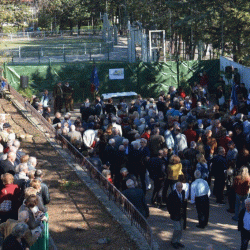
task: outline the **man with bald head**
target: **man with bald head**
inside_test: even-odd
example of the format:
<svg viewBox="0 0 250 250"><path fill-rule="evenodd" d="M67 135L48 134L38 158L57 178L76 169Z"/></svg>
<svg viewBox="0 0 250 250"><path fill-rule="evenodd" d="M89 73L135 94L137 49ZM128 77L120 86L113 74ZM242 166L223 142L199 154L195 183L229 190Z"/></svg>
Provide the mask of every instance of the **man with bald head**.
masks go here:
<svg viewBox="0 0 250 250"><path fill-rule="evenodd" d="M185 218L186 212L185 192L182 188L182 183L177 181L176 185L176 189L171 192L168 197L167 202L167 207L170 214L170 217L173 223L174 229L173 235L171 243L174 248L176 249L180 248L184 248L185 246L181 243L180 242L182 235L183 226Z"/></svg>
<svg viewBox="0 0 250 250"><path fill-rule="evenodd" d="M0 162L0 175L7 173L11 173L14 177L15 173L15 165L16 153L14 152L9 152L7 156L7 159L3 161Z"/></svg>

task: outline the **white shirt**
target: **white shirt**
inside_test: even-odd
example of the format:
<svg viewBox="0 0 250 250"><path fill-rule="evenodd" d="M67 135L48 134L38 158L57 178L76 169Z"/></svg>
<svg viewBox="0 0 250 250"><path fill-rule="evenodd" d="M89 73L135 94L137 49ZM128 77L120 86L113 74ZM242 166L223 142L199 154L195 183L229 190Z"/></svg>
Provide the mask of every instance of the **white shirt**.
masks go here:
<svg viewBox="0 0 250 250"><path fill-rule="evenodd" d="M250 212L249 212L246 210L243 220L243 226L246 230L250 231Z"/></svg>
<svg viewBox="0 0 250 250"><path fill-rule="evenodd" d="M191 185L191 199L190 201L192 204L195 203L195 197L200 197L206 195L210 196L211 192L210 191L209 185L208 185L207 181L204 180L200 178L198 179L196 179Z"/></svg>

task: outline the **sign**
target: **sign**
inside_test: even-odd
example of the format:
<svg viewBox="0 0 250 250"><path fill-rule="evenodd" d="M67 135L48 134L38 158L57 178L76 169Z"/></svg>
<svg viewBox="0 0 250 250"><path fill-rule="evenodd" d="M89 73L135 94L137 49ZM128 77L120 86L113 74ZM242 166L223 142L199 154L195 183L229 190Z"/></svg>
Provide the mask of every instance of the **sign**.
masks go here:
<svg viewBox="0 0 250 250"><path fill-rule="evenodd" d="M124 79L124 68L120 68L118 69L109 69L109 79L111 80L115 80L120 79L118 80Z"/></svg>

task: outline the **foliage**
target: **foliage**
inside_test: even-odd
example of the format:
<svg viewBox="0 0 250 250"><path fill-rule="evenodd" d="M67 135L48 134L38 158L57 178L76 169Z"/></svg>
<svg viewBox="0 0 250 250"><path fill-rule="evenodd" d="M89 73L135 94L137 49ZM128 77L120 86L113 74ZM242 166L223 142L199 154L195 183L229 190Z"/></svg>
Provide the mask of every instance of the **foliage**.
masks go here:
<svg viewBox="0 0 250 250"><path fill-rule="evenodd" d="M0 32L4 31L3 30L4 25L8 24L18 28L19 29L24 29L26 23L28 23L36 20L32 19L32 12L28 5L20 3L18 4L14 4L14 2L12 2L5 0L7 1L1 1L0 4Z"/></svg>
<svg viewBox="0 0 250 250"><path fill-rule="evenodd" d="M32 96L35 95L36 95L40 92L38 90L31 87L26 88L24 89L20 87L18 90L18 91L22 96L27 98L28 100L32 100Z"/></svg>

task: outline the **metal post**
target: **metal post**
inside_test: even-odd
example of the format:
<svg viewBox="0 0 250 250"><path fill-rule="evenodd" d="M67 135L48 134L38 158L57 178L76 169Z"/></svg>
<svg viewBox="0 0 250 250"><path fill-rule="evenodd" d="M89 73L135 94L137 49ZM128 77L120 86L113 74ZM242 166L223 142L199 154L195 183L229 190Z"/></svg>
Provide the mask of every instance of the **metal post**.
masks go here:
<svg viewBox="0 0 250 250"><path fill-rule="evenodd" d="M38 60L40 64L40 51L38 49Z"/></svg>
<svg viewBox="0 0 250 250"><path fill-rule="evenodd" d="M151 39L151 31L149 31L149 58L150 56L149 60L152 61L152 51L151 46L152 48Z"/></svg>
<svg viewBox="0 0 250 250"><path fill-rule="evenodd" d="M165 34L165 30L163 30L163 50L164 62L166 62L166 45L165 42L166 44Z"/></svg>
<svg viewBox="0 0 250 250"><path fill-rule="evenodd" d="M91 60L91 48L90 50L90 62Z"/></svg>
<svg viewBox="0 0 250 250"><path fill-rule="evenodd" d="M176 59L177 67L177 79L178 89L179 87L179 56L177 53L177 61Z"/></svg>
<svg viewBox="0 0 250 250"><path fill-rule="evenodd" d="M169 9L170 14L169 12L170 18L170 40L169 38L170 44L170 61L172 61L172 26L171 28L172 22L172 16L171 9Z"/></svg>
<svg viewBox="0 0 250 250"><path fill-rule="evenodd" d="M109 43L108 45L108 62L109 60Z"/></svg>
<svg viewBox="0 0 250 250"><path fill-rule="evenodd" d="M19 45L19 58L21 58L21 47Z"/></svg>

